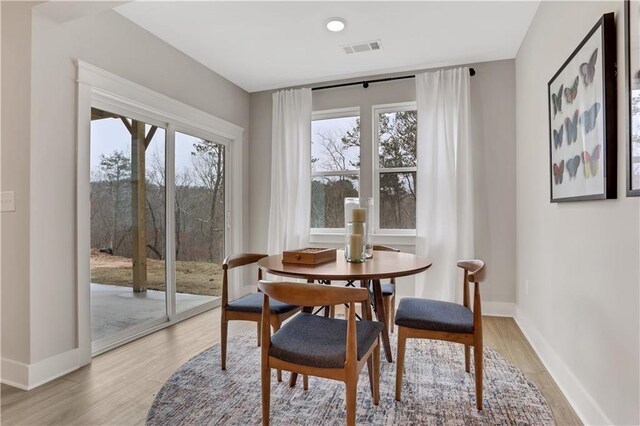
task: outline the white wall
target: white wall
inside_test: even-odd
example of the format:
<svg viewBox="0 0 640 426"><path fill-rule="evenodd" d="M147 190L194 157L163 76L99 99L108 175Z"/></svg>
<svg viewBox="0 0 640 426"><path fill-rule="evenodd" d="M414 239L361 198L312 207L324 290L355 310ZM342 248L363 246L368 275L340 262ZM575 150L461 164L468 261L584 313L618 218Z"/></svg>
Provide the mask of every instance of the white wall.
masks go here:
<svg viewBox="0 0 640 426"><path fill-rule="evenodd" d="M3 267L2 287L3 301L10 301L12 306L2 310L2 325L10 325L16 336L23 336L29 341L6 340L3 327L2 360L15 360L27 365L60 365L60 357L77 347L75 223L75 183L77 94L75 60L80 59L245 128L249 128L249 94L112 11L61 24L34 13L33 24L20 14L28 14L29 5L15 6L2 2L3 24L21 18L22 32L17 39L12 39L16 49L24 49L17 56L26 63L21 66L22 75L13 75L14 80L5 80L4 64L15 59L5 47L5 25L3 25L3 102L8 99L30 114L30 120L18 122L22 127L5 138L5 124L10 124L6 113L2 118L3 154L2 158L3 190L16 189L16 199L23 200L26 196L30 203L19 203L15 217L24 217L20 237L4 230L7 215L3 213L3 247L25 244L31 250L28 254L22 254L19 265L28 271L9 271L6 279ZM28 86L15 98L7 98L9 83L29 81L30 76L30 112ZM26 314L29 321L13 322L11 307ZM20 176L20 182L10 179L4 180L5 176ZM3 265L8 258L6 249L3 253ZM20 289L22 293L13 292L13 286ZM30 236L30 244L23 241ZM31 298L25 300L24 291Z"/></svg>
<svg viewBox="0 0 640 426"><path fill-rule="evenodd" d="M640 282L640 198L625 198L625 133L623 77L623 2L542 2L516 58L517 116L517 321L583 421L590 424L640 424L639 368L640 320L638 307ZM618 133L618 200L612 200L551 204L549 200L549 157L547 83L604 12L616 12L618 49Z"/></svg>
<svg viewBox="0 0 640 426"><path fill-rule="evenodd" d="M515 80L514 60L474 64L477 73L471 80L472 117L475 134L474 145L474 155L476 202L475 206L476 228L476 255L488 263L488 284L482 290L487 312L509 314L515 301ZM251 117L250 128L251 138L249 182L250 188L250 248L256 251L266 250L270 186L271 130L271 91L251 93ZM361 155L368 158L372 155L370 142L372 130L372 105L416 101L414 79L410 79L369 85L367 89L357 86L317 91L313 91L313 109L318 110L359 106L361 111ZM413 280L408 278L399 287L399 294L404 295L414 295ZM405 251L414 251L416 246L393 244ZM363 195L371 195L371 188L365 184L362 188ZM372 169L363 167L361 175L371 175Z"/></svg>
<svg viewBox="0 0 640 426"><path fill-rule="evenodd" d="M29 350L29 261L29 178L30 132L29 125L30 115L31 17L29 5L19 2L2 2L1 48L3 57L1 71L2 101L1 148L2 152L1 167L1 191L14 190L16 194L15 201L16 212L0 212L2 237L1 284L2 301L1 312L2 358L21 363L28 362ZM21 381L22 377L12 377L10 381Z"/></svg>

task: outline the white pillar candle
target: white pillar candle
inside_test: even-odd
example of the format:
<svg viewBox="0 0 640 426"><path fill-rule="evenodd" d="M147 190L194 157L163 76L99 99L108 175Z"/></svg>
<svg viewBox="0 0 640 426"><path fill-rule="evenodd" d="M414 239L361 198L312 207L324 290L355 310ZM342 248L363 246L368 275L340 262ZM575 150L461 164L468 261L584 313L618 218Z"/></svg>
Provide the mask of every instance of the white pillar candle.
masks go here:
<svg viewBox="0 0 640 426"><path fill-rule="evenodd" d="M352 233L355 234L365 235L364 228L364 223L360 222L352 222Z"/></svg>
<svg viewBox="0 0 640 426"><path fill-rule="evenodd" d="M360 234L350 234L349 239L350 259L361 259L363 250L363 236Z"/></svg>
<svg viewBox="0 0 640 426"><path fill-rule="evenodd" d="M359 222L363 223L366 222L366 217L367 213L366 208L353 208L352 211L352 221L355 222Z"/></svg>

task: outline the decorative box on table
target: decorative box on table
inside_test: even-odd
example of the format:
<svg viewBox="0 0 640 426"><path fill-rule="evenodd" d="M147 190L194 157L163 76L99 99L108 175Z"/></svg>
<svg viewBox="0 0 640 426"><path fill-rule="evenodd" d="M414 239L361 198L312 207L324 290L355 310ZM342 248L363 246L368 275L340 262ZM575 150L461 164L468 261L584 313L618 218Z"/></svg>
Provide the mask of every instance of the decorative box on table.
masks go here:
<svg viewBox="0 0 640 426"><path fill-rule="evenodd" d="M328 248L304 248L296 250L283 251L283 257L282 262L285 263L301 264L306 265L315 265L335 261L336 259L336 249Z"/></svg>

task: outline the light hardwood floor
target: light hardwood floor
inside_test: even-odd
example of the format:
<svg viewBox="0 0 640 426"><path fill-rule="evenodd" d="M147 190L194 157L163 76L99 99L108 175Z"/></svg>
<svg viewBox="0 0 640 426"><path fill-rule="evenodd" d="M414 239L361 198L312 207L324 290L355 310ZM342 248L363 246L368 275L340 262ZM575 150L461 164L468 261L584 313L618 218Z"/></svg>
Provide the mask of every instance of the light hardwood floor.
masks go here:
<svg viewBox="0 0 640 426"><path fill-rule="evenodd" d="M142 425L155 395L173 372L194 355L219 342L220 310L215 309L96 357L90 365L28 392L2 385L1 389L0 420L3 425L32 425L39 424L72 425ZM526 340L512 318L485 317L483 321L485 345L496 350L524 371L542 392L552 409L557 423L561 425L582 424ZM255 333L255 324L235 321L230 323L229 336L244 332Z"/></svg>

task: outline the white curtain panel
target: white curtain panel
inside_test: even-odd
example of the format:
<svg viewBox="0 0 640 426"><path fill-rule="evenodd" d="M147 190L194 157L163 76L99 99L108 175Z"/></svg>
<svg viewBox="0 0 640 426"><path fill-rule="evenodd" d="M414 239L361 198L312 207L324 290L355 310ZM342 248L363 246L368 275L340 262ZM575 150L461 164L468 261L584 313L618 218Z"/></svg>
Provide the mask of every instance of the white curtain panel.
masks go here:
<svg viewBox="0 0 640 426"><path fill-rule="evenodd" d="M309 244L311 172L311 136L312 102L311 89L305 88L294 90L284 90L273 93L271 183L271 191L268 236L268 254L278 254L285 250L303 248Z"/></svg>
<svg viewBox="0 0 640 426"><path fill-rule="evenodd" d="M416 293L418 297L461 302L462 280L456 264L459 259L473 257L473 172L472 167L469 114L470 106L470 80L469 69L465 67L424 73L416 76L418 123L417 160L418 166L416 187L417 191L416 254L430 258L433 263L431 268L417 277Z"/></svg>

